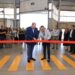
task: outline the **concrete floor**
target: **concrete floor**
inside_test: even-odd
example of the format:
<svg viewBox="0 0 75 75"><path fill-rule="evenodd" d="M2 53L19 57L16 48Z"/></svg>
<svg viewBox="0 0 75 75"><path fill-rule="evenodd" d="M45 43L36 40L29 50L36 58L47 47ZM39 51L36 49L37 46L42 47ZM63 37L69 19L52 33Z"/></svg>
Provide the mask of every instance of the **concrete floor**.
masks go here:
<svg viewBox="0 0 75 75"><path fill-rule="evenodd" d="M72 56L66 52L65 51L63 46L61 45L60 45L58 50L52 50L51 48L51 61L49 64L46 60L42 61L40 60L42 55L42 46L40 45L36 45L34 49L33 56L35 59L36 57L36 61L34 62L32 61L29 65L27 62L27 58L26 51L27 53L26 49L26 45L24 44L20 45L22 44L16 44L11 48L5 48L0 50L0 75L64 75L62 74L67 75L75 75L75 55Z"/></svg>

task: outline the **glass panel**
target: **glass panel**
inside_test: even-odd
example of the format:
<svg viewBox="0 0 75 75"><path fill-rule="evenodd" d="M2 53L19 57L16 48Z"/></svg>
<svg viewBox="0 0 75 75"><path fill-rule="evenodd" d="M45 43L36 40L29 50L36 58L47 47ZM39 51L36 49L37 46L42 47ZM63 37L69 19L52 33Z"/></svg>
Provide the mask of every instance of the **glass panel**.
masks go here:
<svg viewBox="0 0 75 75"><path fill-rule="evenodd" d="M31 26L32 22L35 22L38 29L41 25L44 25L47 29L48 25L48 14L42 14L40 11L39 13L37 12L33 13L23 14L20 15L20 22L21 28L26 28L30 26Z"/></svg>
<svg viewBox="0 0 75 75"><path fill-rule="evenodd" d="M5 8L5 14L14 14L14 8Z"/></svg>
<svg viewBox="0 0 75 75"><path fill-rule="evenodd" d="M5 18L12 19L14 19L14 15L5 15Z"/></svg>
<svg viewBox="0 0 75 75"><path fill-rule="evenodd" d="M17 19L19 19L19 15L15 15L17 16Z"/></svg>
<svg viewBox="0 0 75 75"><path fill-rule="evenodd" d="M3 8L0 8L0 11L3 11Z"/></svg>
<svg viewBox="0 0 75 75"><path fill-rule="evenodd" d="M60 17L60 21L63 22L75 22L75 17Z"/></svg>
<svg viewBox="0 0 75 75"><path fill-rule="evenodd" d="M53 13L57 15L58 15L58 11L56 7L55 6L54 4L53 6Z"/></svg>
<svg viewBox="0 0 75 75"><path fill-rule="evenodd" d="M0 8L0 14L1 14L5 13L3 12L3 8Z"/></svg>
<svg viewBox="0 0 75 75"><path fill-rule="evenodd" d="M69 16L67 17L71 16L75 16L75 11L60 11L60 16Z"/></svg>
<svg viewBox="0 0 75 75"><path fill-rule="evenodd" d="M49 13L49 18L51 18L51 10Z"/></svg>
<svg viewBox="0 0 75 75"><path fill-rule="evenodd" d="M19 14L19 8L17 8L17 14Z"/></svg>
<svg viewBox="0 0 75 75"><path fill-rule="evenodd" d="M58 16L54 14L53 15L53 19L57 21L58 21Z"/></svg>
<svg viewBox="0 0 75 75"><path fill-rule="evenodd" d="M0 15L0 18L4 18L4 15Z"/></svg>
<svg viewBox="0 0 75 75"><path fill-rule="evenodd" d="M53 9L52 8L52 3L49 3L49 10Z"/></svg>

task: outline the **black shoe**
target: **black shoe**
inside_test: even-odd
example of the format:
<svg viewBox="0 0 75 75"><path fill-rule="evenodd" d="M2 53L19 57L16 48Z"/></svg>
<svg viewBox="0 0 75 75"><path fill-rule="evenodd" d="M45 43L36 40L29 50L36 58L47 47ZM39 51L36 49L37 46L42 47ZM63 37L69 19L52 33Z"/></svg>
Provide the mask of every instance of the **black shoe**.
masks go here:
<svg viewBox="0 0 75 75"><path fill-rule="evenodd" d="M28 63L30 63L30 60L28 60Z"/></svg>
<svg viewBox="0 0 75 75"><path fill-rule="evenodd" d="M49 62L50 62L50 59L46 60Z"/></svg>
<svg viewBox="0 0 75 75"><path fill-rule="evenodd" d="M45 60L47 58L41 58L41 60Z"/></svg>
<svg viewBox="0 0 75 75"><path fill-rule="evenodd" d="M36 61L36 59L32 58L31 59L31 60Z"/></svg>

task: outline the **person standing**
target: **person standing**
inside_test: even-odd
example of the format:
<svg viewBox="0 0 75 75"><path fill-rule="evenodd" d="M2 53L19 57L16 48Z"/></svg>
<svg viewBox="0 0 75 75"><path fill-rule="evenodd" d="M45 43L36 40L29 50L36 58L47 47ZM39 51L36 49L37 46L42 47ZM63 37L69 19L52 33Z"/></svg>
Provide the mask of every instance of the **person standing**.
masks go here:
<svg viewBox="0 0 75 75"><path fill-rule="evenodd" d="M28 40L37 40L39 32L37 28L36 27L36 23L32 23L32 26L27 28L25 32L25 39ZM28 64L31 60L35 61L36 59L33 58L32 55L34 47L36 43L27 43L27 53L28 59L27 57Z"/></svg>
<svg viewBox="0 0 75 75"><path fill-rule="evenodd" d="M53 28L52 35L53 40L59 40L59 35L60 31L57 26L56 27L54 30ZM57 51L58 47L58 44L53 44L53 48L51 49L56 49Z"/></svg>
<svg viewBox="0 0 75 75"><path fill-rule="evenodd" d="M64 41L69 41L70 30L67 28L65 28L64 37ZM65 48L65 50L68 50L69 52L69 46L71 45L67 44L63 44Z"/></svg>
<svg viewBox="0 0 75 75"><path fill-rule="evenodd" d="M58 36L59 39L57 40L61 41L62 39L62 29L59 29L59 38Z"/></svg>
<svg viewBox="0 0 75 75"><path fill-rule="evenodd" d="M70 41L75 41L75 26L73 25L71 26L70 37ZM71 44L70 47L70 53L75 54L75 44Z"/></svg>
<svg viewBox="0 0 75 75"><path fill-rule="evenodd" d="M6 30L3 25L2 25L0 29L0 40L6 40ZM0 48L3 48L5 44L3 43L1 43L0 46Z"/></svg>
<svg viewBox="0 0 75 75"><path fill-rule="evenodd" d="M50 40L51 39L51 35L50 31L43 26L40 27L39 38L41 38L43 40ZM43 58L40 60L42 60L46 59L46 51L47 51L47 61L50 62L50 43L42 43L43 49ZM46 49L47 47L47 50Z"/></svg>

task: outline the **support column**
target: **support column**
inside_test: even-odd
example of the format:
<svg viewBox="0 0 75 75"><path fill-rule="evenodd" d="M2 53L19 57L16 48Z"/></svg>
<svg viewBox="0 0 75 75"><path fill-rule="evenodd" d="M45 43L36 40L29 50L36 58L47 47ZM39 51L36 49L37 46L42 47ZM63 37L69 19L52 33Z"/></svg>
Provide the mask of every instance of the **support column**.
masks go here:
<svg viewBox="0 0 75 75"><path fill-rule="evenodd" d="M12 26L16 28L17 27L16 20L17 20L16 15L16 5L15 3L14 10L14 26Z"/></svg>
<svg viewBox="0 0 75 75"><path fill-rule="evenodd" d="M60 21L60 17L61 5L61 0L59 0L59 4L58 11L58 26L59 28Z"/></svg>
<svg viewBox="0 0 75 75"><path fill-rule="evenodd" d="M48 29L49 27L49 0L47 4L48 5L47 9L48 7L47 13L48 11Z"/></svg>
<svg viewBox="0 0 75 75"><path fill-rule="evenodd" d="M54 1L52 0L51 3L52 3L51 10L52 8L51 13L51 24L52 26L53 24L53 7ZM52 27L53 30L53 25Z"/></svg>
<svg viewBox="0 0 75 75"><path fill-rule="evenodd" d="M4 8L5 9L4 7L3 10L3 18L4 22L3 20L4 24L4 28L6 25L5 14Z"/></svg>

